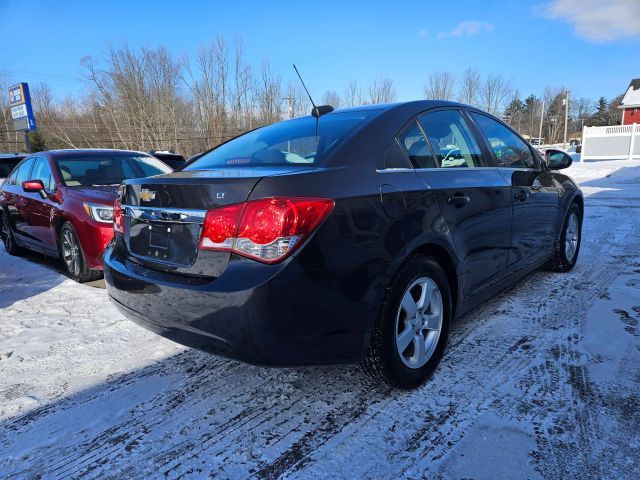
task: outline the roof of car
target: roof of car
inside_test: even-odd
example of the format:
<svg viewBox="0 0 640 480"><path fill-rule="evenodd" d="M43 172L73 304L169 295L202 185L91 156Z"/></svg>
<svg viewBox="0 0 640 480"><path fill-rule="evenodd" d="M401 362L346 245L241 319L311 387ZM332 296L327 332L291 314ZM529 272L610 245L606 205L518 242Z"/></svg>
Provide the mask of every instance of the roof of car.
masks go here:
<svg viewBox="0 0 640 480"><path fill-rule="evenodd" d="M91 156L95 156L107 154L112 155L129 155L134 154L138 155L149 156L147 153L138 151L114 149L60 149L58 150L52 150L39 153L43 153L56 158L62 157Z"/></svg>

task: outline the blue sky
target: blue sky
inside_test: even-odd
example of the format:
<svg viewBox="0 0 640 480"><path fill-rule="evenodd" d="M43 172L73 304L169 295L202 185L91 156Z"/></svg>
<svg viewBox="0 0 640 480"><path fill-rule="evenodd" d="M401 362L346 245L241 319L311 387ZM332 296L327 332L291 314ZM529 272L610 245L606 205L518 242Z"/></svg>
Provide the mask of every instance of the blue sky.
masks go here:
<svg viewBox="0 0 640 480"><path fill-rule="evenodd" d="M257 68L264 59L270 59L274 70L286 81L295 79L291 64L296 62L312 91L318 98L326 90L343 91L350 79L356 79L363 86L377 77L393 78L399 100L420 99L428 72L447 70L459 73L471 65L483 73L500 73L511 81L522 96L532 93L540 95L545 86L567 86L576 97L612 97L624 92L630 79L640 76L640 0L543 0L539 2L427 1L253 1L139 1L1 0L0 5L0 73L9 81L48 82L57 97L83 92L85 87L77 79L83 71L79 61L86 55L100 57L108 43L128 42L132 47L166 45L175 55L195 55L199 47L219 35L231 40L238 35L243 38L249 63Z"/></svg>

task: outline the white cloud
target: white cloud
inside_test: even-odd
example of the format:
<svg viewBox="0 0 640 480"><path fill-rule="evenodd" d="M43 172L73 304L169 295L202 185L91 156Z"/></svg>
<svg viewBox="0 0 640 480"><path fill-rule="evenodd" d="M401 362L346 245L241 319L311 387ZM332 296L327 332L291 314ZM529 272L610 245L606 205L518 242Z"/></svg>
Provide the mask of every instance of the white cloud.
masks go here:
<svg viewBox="0 0 640 480"><path fill-rule="evenodd" d="M488 32L493 30L493 26L485 21L469 20L467 21L462 21L451 30L446 32L441 32L436 36L439 39L447 37L453 37L472 36L484 32Z"/></svg>
<svg viewBox="0 0 640 480"><path fill-rule="evenodd" d="M544 7L544 12L549 18L565 20L575 28L577 34L592 41L603 42L621 38L636 37L640 36L640 0L554 0Z"/></svg>
<svg viewBox="0 0 640 480"><path fill-rule="evenodd" d="M422 38L426 38L428 33L429 32L425 29L423 29L418 32L418 37Z"/></svg>

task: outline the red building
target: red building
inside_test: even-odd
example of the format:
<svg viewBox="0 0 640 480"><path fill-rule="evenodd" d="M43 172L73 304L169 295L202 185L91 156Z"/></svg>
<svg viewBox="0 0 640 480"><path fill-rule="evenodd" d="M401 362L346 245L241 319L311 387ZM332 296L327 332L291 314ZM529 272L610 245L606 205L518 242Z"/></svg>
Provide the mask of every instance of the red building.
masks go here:
<svg viewBox="0 0 640 480"><path fill-rule="evenodd" d="M622 125L640 124L640 77L632 80L623 98L619 108L623 110L622 117Z"/></svg>

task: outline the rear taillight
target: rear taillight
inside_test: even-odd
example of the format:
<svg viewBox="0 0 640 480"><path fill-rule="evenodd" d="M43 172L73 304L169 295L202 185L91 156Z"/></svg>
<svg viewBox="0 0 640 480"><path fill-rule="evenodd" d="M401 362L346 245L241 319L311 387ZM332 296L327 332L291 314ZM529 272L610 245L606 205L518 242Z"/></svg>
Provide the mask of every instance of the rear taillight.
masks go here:
<svg viewBox="0 0 640 480"><path fill-rule="evenodd" d="M124 219L120 200L119 198L115 200L113 210L113 223L114 233L124 234L125 232L124 223Z"/></svg>
<svg viewBox="0 0 640 480"><path fill-rule="evenodd" d="M333 209L334 201L330 199L310 198L266 198L220 208L208 211L206 215L200 245L200 249L230 251L266 263L276 263L287 257L304 241Z"/></svg>

